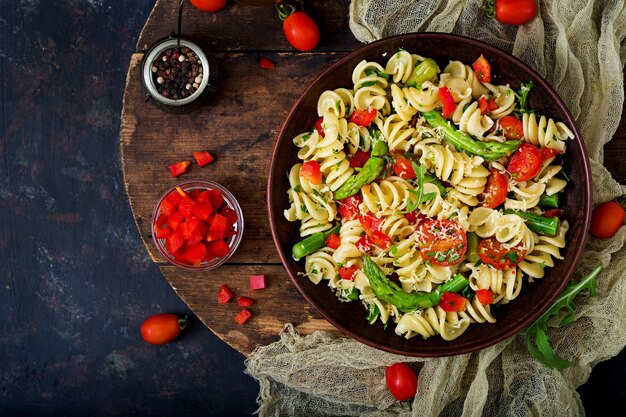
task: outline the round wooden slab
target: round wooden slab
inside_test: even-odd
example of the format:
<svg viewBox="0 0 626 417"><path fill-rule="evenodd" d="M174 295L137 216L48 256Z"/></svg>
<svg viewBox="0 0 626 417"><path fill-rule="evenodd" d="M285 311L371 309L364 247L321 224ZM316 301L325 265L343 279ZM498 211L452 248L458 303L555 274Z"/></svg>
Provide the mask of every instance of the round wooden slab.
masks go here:
<svg viewBox="0 0 626 417"><path fill-rule="evenodd" d="M159 263L164 276L176 292L214 333L238 351L248 355L256 346L274 342L285 323L293 323L303 335L318 330L336 330L301 297L281 264L271 237L266 206L266 186L271 154L277 133L288 111L309 82L333 61L360 45L350 33L347 22L348 1L334 2L332 6L312 3L308 11L319 21L324 38L317 53L297 53L285 42L281 24L272 5L255 7L242 2L229 2L226 8L216 13L204 13L191 7L184 9L183 33L212 45L220 70L218 91L209 104L190 114L168 114L151 105L142 94L139 73L143 53L153 42L167 35L176 28L179 0L158 0L138 40L137 53L132 56L127 76L121 116L120 146L124 180L134 218L144 243L153 261ZM151 234L151 220L155 204L164 191L176 183L189 178L210 179L219 182L231 191L241 204L245 221L245 230L242 244L229 262L216 270L208 272L189 272L167 264L154 245ZM217 303L217 291L224 282L239 296L250 296L257 302L250 308L254 317L241 327L232 319L239 310L234 301L226 305ZM253 292L248 288L250 274L265 274L268 278L269 288ZM193 151L207 150L216 157L215 162L200 169L194 161ZM183 160L193 161L188 172L177 178L172 177L167 166ZM261 55L276 62L276 69L269 70L258 68Z"/></svg>

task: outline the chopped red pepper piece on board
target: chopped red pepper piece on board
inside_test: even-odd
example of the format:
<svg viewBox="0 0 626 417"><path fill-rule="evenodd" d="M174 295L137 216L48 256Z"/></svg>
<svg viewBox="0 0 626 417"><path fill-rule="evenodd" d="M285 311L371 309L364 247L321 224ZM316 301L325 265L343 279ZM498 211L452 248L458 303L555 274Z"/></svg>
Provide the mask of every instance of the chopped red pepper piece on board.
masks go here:
<svg viewBox="0 0 626 417"><path fill-rule="evenodd" d="M242 325L246 323L252 316L252 313L248 310L244 308L244 309L239 312L234 318L234 319L238 324Z"/></svg>
<svg viewBox="0 0 626 417"><path fill-rule="evenodd" d="M250 297L241 296L238 300L238 306L241 307L248 307L254 304L255 301L251 298Z"/></svg>
<svg viewBox="0 0 626 417"><path fill-rule="evenodd" d="M191 161L184 161L171 165L168 167L173 177L176 177L186 172L191 164Z"/></svg>
<svg viewBox="0 0 626 417"><path fill-rule="evenodd" d="M221 304L225 304L229 302L234 296L234 293L230 290L226 284L223 284L218 291L218 300Z"/></svg>
<svg viewBox="0 0 626 417"><path fill-rule="evenodd" d="M193 152L194 157L199 166L202 167L214 161L214 157L207 151L202 151L198 152Z"/></svg>

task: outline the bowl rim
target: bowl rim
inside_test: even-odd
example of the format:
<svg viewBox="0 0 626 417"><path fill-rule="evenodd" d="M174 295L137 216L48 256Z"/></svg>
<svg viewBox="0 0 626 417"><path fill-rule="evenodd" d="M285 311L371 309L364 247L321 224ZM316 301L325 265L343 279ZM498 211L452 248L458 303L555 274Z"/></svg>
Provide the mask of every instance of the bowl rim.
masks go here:
<svg viewBox="0 0 626 417"><path fill-rule="evenodd" d="M275 170L276 156L281 145L280 138L284 136L288 122L293 116L303 98L313 89L320 79L357 55L377 48L382 44L397 44L407 39L421 39L426 40L434 38L455 41L483 49L488 53L496 55L531 73L551 100L564 110L564 120L575 133L575 140L579 142L585 180L581 186L587 197L581 203L585 207L583 223L584 231L588 230L591 216L592 198L592 181L589 158L582 135L570 110L551 85L535 70L513 55L499 48L475 39L460 35L441 32L418 32L387 37L362 46L348 53L327 67L316 76L299 95L286 116L276 137L269 168L266 190L266 201L272 238L282 263L292 282L306 301L312 306L329 322L347 336L373 348L401 355L415 357L443 357L476 352L498 343L524 330L544 313L563 290L572 277L588 238L588 234L584 233L572 256L573 261L566 265L566 271L557 289L550 295L545 303L514 326L502 332L494 332L494 336L485 338L479 343L452 345L457 339L450 342L450 349L433 352L408 351L374 342L354 332L335 320L329 313L322 309L304 287L289 266L287 255L280 250L278 231L279 226L274 220L277 210L272 205L272 174Z"/></svg>
<svg viewBox="0 0 626 417"><path fill-rule="evenodd" d="M167 189L158 200L154 208L151 225L151 234L155 245L167 262L179 268L191 271L209 271L217 268L226 262L235 252L242 241L244 230L244 221L242 209L238 201L235 197L227 188L216 182L204 179L187 179ZM159 240L166 240L164 239L157 239L154 232L154 228L159 214L161 204L166 197L177 189L180 186L183 190L200 188L215 189L219 190L222 194L227 205L237 213L237 232L232 238L229 244L230 252L224 257L217 258L213 261L202 263L198 266L189 265L178 261L166 250Z"/></svg>

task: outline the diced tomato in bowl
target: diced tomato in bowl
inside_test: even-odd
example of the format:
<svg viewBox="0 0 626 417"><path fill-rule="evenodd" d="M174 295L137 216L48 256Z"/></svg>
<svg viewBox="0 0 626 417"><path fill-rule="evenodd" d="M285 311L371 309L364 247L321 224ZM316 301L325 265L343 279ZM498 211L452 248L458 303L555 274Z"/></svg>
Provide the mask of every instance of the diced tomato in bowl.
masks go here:
<svg viewBox="0 0 626 417"><path fill-rule="evenodd" d="M157 203L152 220L153 240L161 253L172 265L191 270L209 270L218 267L231 257L241 242L244 226L242 210L237 200L226 188L212 181L204 180L187 180L168 190Z"/></svg>

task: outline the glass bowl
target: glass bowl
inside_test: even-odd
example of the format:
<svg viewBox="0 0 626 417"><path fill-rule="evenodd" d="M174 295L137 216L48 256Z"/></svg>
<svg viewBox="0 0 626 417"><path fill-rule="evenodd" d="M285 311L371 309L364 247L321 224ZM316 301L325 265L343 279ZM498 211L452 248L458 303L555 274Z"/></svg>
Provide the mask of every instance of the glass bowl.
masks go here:
<svg viewBox="0 0 626 417"><path fill-rule="evenodd" d="M152 220L152 235L156 246L161 254L166 258L169 263L181 268L195 271L215 269L221 265L233 255L240 243L243 235L244 227L244 222L242 210L237 200L230 191L218 183L208 180L191 179L180 183L167 190L161 197L157 203L154 212ZM163 201L173 192L177 193L177 187L188 193L194 190L219 190L223 196L224 202L221 207L227 206L236 213L237 219L234 227L235 235L224 238L230 249L228 254L224 256L214 258L209 261L203 261L197 266L185 263L178 259L168 252L165 245L166 239L157 238L154 232L158 217L160 216Z"/></svg>

